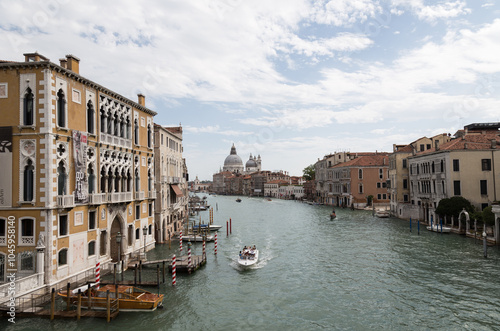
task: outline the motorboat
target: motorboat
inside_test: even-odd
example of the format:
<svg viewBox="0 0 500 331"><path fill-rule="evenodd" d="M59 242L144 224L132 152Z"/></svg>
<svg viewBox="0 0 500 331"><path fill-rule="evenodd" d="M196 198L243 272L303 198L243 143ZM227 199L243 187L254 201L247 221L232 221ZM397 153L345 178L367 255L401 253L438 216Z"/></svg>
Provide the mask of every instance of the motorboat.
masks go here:
<svg viewBox="0 0 500 331"><path fill-rule="evenodd" d="M119 311L138 311L142 312L147 311L154 311L157 307L161 307L164 296L163 294L156 294L133 286L121 285L117 285L117 286L110 284L98 287L93 284L86 285L70 291L69 295L71 303L75 305L78 303L78 291L82 292L80 301L82 308L88 308L101 310L107 308L107 292L109 289L109 295L112 302L118 299L119 307ZM58 292L59 296L66 299L68 298L68 294L66 290L62 290Z"/></svg>
<svg viewBox="0 0 500 331"><path fill-rule="evenodd" d="M183 235L182 238L183 241L200 242L204 241L205 240L207 242L214 241L214 237L215 238L213 235L209 235L195 234L197 235L191 234L187 234L189 235Z"/></svg>
<svg viewBox="0 0 500 331"><path fill-rule="evenodd" d="M330 215L331 220L332 219L335 219L336 217L336 213L334 212L333 211Z"/></svg>
<svg viewBox="0 0 500 331"><path fill-rule="evenodd" d="M242 251L241 250L238 259L238 264L243 267L249 267L257 263L258 261L259 255L259 251L253 245L253 248L249 246L247 247L245 246Z"/></svg>
<svg viewBox="0 0 500 331"><path fill-rule="evenodd" d="M221 225L217 225L211 224L210 225L206 224L201 224L201 229L204 230L208 227L209 231L216 231L222 228L222 226ZM197 231L199 227L200 229L200 225L194 225L193 228L196 232Z"/></svg>
<svg viewBox="0 0 500 331"><path fill-rule="evenodd" d="M237 197L236 202L241 202L242 201L239 197L238 199Z"/></svg>
<svg viewBox="0 0 500 331"><path fill-rule="evenodd" d="M387 210L376 210L375 212L375 216L379 217L380 218L386 218L390 217L390 212Z"/></svg>
<svg viewBox="0 0 500 331"><path fill-rule="evenodd" d="M427 230L440 233L450 233L451 231L451 227L443 226L442 226L438 224L432 224L432 226L427 226Z"/></svg>

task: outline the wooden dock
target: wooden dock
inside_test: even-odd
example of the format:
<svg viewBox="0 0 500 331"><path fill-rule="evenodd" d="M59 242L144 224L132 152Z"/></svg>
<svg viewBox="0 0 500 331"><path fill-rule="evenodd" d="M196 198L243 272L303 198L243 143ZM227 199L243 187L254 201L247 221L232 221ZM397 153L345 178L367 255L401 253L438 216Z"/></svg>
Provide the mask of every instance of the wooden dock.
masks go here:
<svg viewBox="0 0 500 331"><path fill-rule="evenodd" d="M52 318L50 309L40 309L36 311L28 311L16 312L16 317L35 317ZM108 318L108 313L104 310L99 311L91 310L82 310L80 314L80 318L84 318L88 317L93 318ZM68 311L54 311L53 318L58 319L77 319L78 315L77 310L70 310ZM117 317L119 313L118 311L114 311L109 313L109 318L113 319Z"/></svg>
<svg viewBox="0 0 500 331"><path fill-rule="evenodd" d="M176 258L176 272L179 273L186 273L190 274L206 264L206 256L198 255L192 255L191 258L191 263L192 261L190 268L188 265L188 256L186 255ZM172 270L172 266L170 262L169 267L169 271L171 272Z"/></svg>

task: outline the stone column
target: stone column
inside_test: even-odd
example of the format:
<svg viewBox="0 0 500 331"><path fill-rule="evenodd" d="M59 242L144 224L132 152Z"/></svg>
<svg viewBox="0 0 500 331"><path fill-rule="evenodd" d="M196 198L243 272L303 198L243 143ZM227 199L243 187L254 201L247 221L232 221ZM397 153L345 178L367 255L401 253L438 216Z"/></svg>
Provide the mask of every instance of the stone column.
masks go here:
<svg viewBox="0 0 500 331"><path fill-rule="evenodd" d="M43 284L44 284L44 270L45 262L44 264L45 250L45 246L44 244L45 238L43 233L40 233L36 248L37 253L36 258L36 273L38 278L39 286Z"/></svg>

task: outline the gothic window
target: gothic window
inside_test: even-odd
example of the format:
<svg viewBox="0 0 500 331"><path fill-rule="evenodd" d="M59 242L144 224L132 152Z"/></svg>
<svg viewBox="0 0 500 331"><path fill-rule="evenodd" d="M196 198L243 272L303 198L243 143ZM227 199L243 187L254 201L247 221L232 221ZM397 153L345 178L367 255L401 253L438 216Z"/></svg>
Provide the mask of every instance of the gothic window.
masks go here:
<svg viewBox="0 0 500 331"><path fill-rule="evenodd" d="M106 180L107 176L106 175L106 171L104 167L103 167L101 171L101 193L105 193L106 191Z"/></svg>
<svg viewBox="0 0 500 331"><path fill-rule="evenodd" d="M126 123L126 138L129 139L131 138L131 125L130 120L131 119L127 118Z"/></svg>
<svg viewBox="0 0 500 331"><path fill-rule="evenodd" d="M34 119L34 103L33 101L34 97L32 92L30 88L28 88L24 96L23 120L23 125L33 125Z"/></svg>
<svg viewBox="0 0 500 331"><path fill-rule="evenodd" d="M88 171L88 193L91 194L95 193L95 176L96 178L92 164L89 164Z"/></svg>
<svg viewBox="0 0 500 331"><path fill-rule="evenodd" d="M94 107L91 101L90 100L87 104L87 131L92 134L95 133L94 130L94 118L95 114Z"/></svg>
<svg viewBox="0 0 500 331"><path fill-rule="evenodd" d="M108 172L108 191L109 193L113 192L113 173L111 167Z"/></svg>
<svg viewBox="0 0 500 331"><path fill-rule="evenodd" d="M112 134L112 126L113 122L111 113L109 112L108 111L107 122L108 122L107 125L107 132L108 134Z"/></svg>
<svg viewBox="0 0 500 331"><path fill-rule="evenodd" d="M135 174L135 191L138 192L139 192L140 188L140 182L139 171L140 170L136 169Z"/></svg>
<svg viewBox="0 0 500 331"><path fill-rule="evenodd" d="M137 119L134 122L134 142L137 146L139 143L139 125Z"/></svg>
<svg viewBox="0 0 500 331"><path fill-rule="evenodd" d="M101 131L102 133L106 133L106 116L104 108L101 108L101 121L100 125L101 127Z"/></svg>
<svg viewBox="0 0 500 331"><path fill-rule="evenodd" d="M33 162L30 160L28 160L27 164L24 169L23 180L24 178L23 189L23 201L31 201L33 200L34 192L34 171Z"/></svg>
<svg viewBox="0 0 500 331"><path fill-rule="evenodd" d="M153 181L151 171L149 171L148 174L148 191L152 191L153 187Z"/></svg>
<svg viewBox="0 0 500 331"><path fill-rule="evenodd" d="M57 170L58 176L58 195L65 195L66 193L66 170L63 161L61 161L58 166Z"/></svg>
<svg viewBox="0 0 500 331"><path fill-rule="evenodd" d="M152 141L151 136L152 136L151 133L151 125L148 125L147 133L147 137L148 141L147 139L148 148L151 148Z"/></svg>
<svg viewBox="0 0 500 331"><path fill-rule="evenodd" d="M119 125L118 116L119 115L115 114L114 119L114 135L117 136L119 135Z"/></svg>
<svg viewBox="0 0 500 331"><path fill-rule="evenodd" d="M358 179L362 179L363 177L363 171L364 170L360 169L358 171Z"/></svg>
<svg viewBox="0 0 500 331"><path fill-rule="evenodd" d="M66 102L64 93L62 89L60 89L57 94L57 125L60 127L66 127L66 111L65 106L66 108Z"/></svg>

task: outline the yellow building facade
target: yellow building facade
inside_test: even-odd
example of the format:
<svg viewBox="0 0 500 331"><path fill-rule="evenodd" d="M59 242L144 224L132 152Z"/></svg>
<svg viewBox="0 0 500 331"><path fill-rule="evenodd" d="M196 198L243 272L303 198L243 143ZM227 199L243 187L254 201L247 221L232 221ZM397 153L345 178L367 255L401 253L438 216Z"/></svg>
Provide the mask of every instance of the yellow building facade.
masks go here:
<svg viewBox="0 0 500 331"><path fill-rule="evenodd" d="M0 134L1 138L0 163L2 170L0 177L0 283L6 281L7 272L16 272L16 293L20 294L57 284L76 281L92 275L97 262L103 269L110 268L112 263L133 258L141 252L154 247L154 153L153 136L155 112L145 107L145 97L140 94L135 102L79 75L79 59L69 54L57 64L37 53L27 53L23 62L0 61Z"/></svg>

